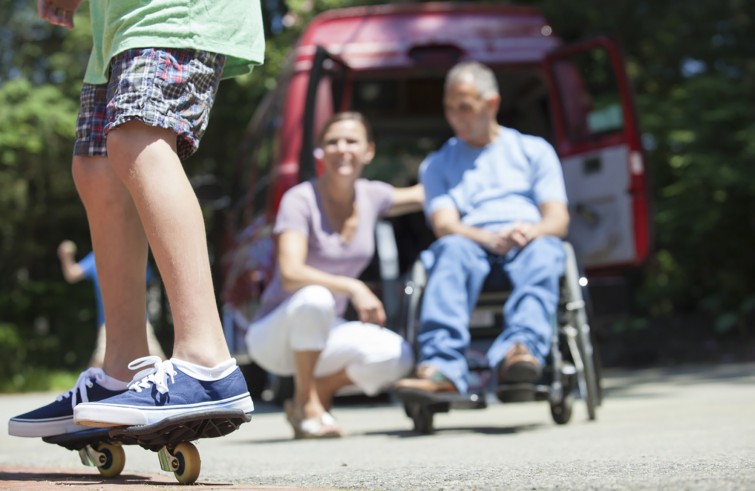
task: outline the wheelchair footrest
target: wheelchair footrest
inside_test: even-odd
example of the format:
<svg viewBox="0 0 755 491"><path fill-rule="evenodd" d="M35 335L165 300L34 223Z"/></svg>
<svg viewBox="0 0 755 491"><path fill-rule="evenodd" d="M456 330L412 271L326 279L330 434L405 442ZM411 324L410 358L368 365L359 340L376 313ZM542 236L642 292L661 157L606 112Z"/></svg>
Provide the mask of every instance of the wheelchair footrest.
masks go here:
<svg viewBox="0 0 755 491"><path fill-rule="evenodd" d="M448 412L452 409L484 409L487 405L484 393L476 393L462 394L442 392L438 392L434 393L415 389L403 388L399 388L395 393L398 399L405 403L422 405L428 409L431 413L443 413Z"/></svg>
<svg viewBox="0 0 755 491"><path fill-rule="evenodd" d="M541 385L526 383L512 383L510 384L502 384L497 387L496 394L499 400L504 403L527 402L548 400L549 388L547 385Z"/></svg>

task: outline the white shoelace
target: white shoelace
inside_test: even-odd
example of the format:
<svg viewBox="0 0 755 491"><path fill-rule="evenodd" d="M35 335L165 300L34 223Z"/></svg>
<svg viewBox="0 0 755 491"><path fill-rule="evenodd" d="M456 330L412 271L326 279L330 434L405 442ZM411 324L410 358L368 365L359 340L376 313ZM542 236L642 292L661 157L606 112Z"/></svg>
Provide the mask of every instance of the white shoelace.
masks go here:
<svg viewBox="0 0 755 491"><path fill-rule="evenodd" d="M95 380L98 382L104 381L105 375L101 368L89 368L80 374L74 387L68 391L58 396L56 400L61 401L66 398L71 398L71 403L73 409L79 401L84 403L89 402L87 389L92 388ZM77 400L77 394L80 394L80 401Z"/></svg>
<svg viewBox="0 0 755 491"><path fill-rule="evenodd" d="M151 385L155 385L159 393L164 394L169 391L168 382L169 377L170 383L174 383L174 377L177 373L173 366L172 362L168 360L163 361L159 356L146 356L135 360L128 364L128 369L135 370L151 365L152 366L138 372L129 384L128 389L140 392L144 389L148 389Z"/></svg>

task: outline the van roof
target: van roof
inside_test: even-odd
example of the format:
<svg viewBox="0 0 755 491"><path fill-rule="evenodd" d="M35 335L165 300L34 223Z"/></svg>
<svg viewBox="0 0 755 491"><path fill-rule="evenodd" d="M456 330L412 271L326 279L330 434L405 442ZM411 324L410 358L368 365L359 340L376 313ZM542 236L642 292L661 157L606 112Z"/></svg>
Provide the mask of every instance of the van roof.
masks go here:
<svg viewBox="0 0 755 491"><path fill-rule="evenodd" d="M343 60L354 70L365 70L385 68L403 68L423 64L442 63L445 55L446 65L460 59L472 59L489 64L516 63L536 63L542 60L546 52L560 44L543 16L535 9L519 6L486 4L422 3L356 7L326 11L313 19L300 38L295 52L297 70L309 69L316 45L320 45Z"/></svg>

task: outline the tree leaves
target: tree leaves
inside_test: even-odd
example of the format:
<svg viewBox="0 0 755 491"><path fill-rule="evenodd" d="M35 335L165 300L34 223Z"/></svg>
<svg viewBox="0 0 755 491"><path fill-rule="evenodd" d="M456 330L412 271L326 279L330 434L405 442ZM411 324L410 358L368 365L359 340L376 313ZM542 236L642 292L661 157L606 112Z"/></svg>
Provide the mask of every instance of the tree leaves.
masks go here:
<svg viewBox="0 0 755 491"><path fill-rule="evenodd" d="M693 313L717 319L710 327L724 333L753 324L755 280L755 121L755 5L751 0L634 0L563 2L559 0L520 0L513 3L541 8L557 33L568 43L604 33L616 38L624 48L643 133L651 176L656 250L644 271L645 282L635 294L643 313L650 316ZM42 301L51 291L64 297L70 289L62 284L54 251L61 238L72 238L85 245L89 241L85 216L70 175L70 160L81 79L87 62L91 32L85 7L78 13L74 31L51 26L37 19L33 3L26 0L0 0L6 21L0 28L0 265L0 322L6 335L32 336L34 320L40 316L50 319L50 336L70 336L63 331L92 334L90 320L77 320L78 305ZM187 174L213 173L229 182L246 126L262 96L274 88L280 70L304 25L318 12L332 8L378 2L333 0L288 0L287 28L267 41L266 64L249 76L222 82L208 131L196 156L186 162ZM82 364L91 348L85 343L67 363ZM34 344L42 353L58 342ZM23 302L11 302L13 292L23 292ZM60 358L49 357L50 363L60 363Z"/></svg>

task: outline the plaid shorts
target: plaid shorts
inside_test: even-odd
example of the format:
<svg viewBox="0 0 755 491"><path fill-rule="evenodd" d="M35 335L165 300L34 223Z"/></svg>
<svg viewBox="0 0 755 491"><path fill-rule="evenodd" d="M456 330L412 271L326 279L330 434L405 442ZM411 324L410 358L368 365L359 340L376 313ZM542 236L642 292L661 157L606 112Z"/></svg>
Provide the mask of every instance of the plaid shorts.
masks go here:
<svg viewBox="0 0 755 491"><path fill-rule="evenodd" d="M74 155L91 156L107 156L107 133L118 126L132 120L139 120L148 125L173 130L177 136L177 151L179 158L184 159L192 155L196 150L207 125L225 61L225 56L201 51L178 49L163 49L144 48L124 51L111 59L109 80L107 84L100 85L84 84L80 96L80 109L77 121Z"/></svg>

